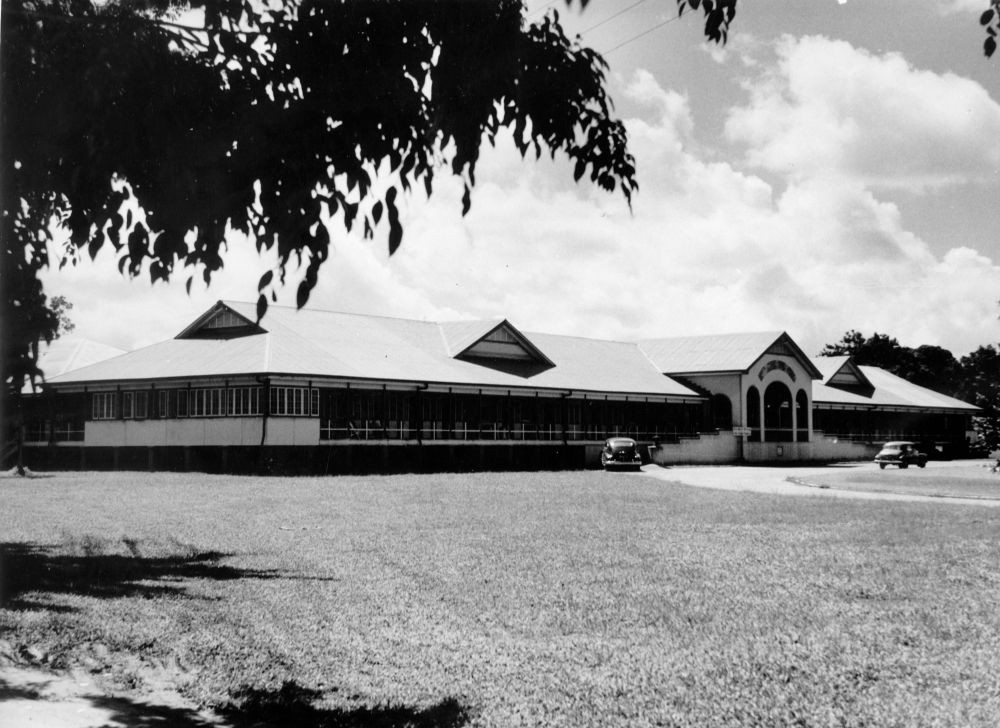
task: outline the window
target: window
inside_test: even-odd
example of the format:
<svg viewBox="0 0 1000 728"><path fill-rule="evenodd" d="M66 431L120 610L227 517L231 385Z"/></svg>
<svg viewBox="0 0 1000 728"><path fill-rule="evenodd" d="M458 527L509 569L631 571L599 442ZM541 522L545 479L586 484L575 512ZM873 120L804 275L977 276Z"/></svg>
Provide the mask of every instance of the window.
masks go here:
<svg viewBox="0 0 1000 728"><path fill-rule="evenodd" d="M319 397L318 390L305 387L292 387L274 386L270 388L269 403L269 410L271 415L303 416L319 416Z"/></svg>
<svg viewBox="0 0 1000 728"><path fill-rule="evenodd" d="M229 398L227 411L229 415L239 416L260 414L260 387L238 387L228 390Z"/></svg>
<svg viewBox="0 0 1000 728"><path fill-rule="evenodd" d="M144 391L126 391L122 393L122 417L126 419L143 419L147 417L148 401L148 392Z"/></svg>
<svg viewBox="0 0 1000 728"><path fill-rule="evenodd" d="M166 418L170 416L169 412L170 392L169 390L160 390L158 393L158 408L157 415L161 418Z"/></svg>
<svg viewBox="0 0 1000 728"><path fill-rule="evenodd" d="M225 414L225 390L221 388L200 388L189 390L188 395L188 416L195 417L202 417L219 416Z"/></svg>
<svg viewBox="0 0 1000 728"><path fill-rule="evenodd" d="M181 390L176 393L176 417L181 418L189 416L189 406L188 408L190 390Z"/></svg>
<svg viewBox="0 0 1000 728"><path fill-rule="evenodd" d="M102 392L93 394L92 420L102 420L115 419L117 415L117 392Z"/></svg>
<svg viewBox="0 0 1000 728"><path fill-rule="evenodd" d="M58 420L52 423L51 436L53 441L57 442L74 441L84 441L84 425L81 419L72 419L70 420Z"/></svg>
<svg viewBox="0 0 1000 728"><path fill-rule="evenodd" d="M25 423L24 430L24 442L34 443L49 442L49 422L46 420L33 420Z"/></svg>

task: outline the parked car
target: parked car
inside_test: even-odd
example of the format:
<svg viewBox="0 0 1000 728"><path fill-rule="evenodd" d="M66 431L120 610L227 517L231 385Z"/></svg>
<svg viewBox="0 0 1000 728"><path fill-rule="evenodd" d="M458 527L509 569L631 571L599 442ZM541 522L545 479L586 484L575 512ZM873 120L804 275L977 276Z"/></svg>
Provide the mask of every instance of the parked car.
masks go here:
<svg viewBox="0 0 1000 728"><path fill-rule="evenodd" d="M921 468L925 467L928 457L925 453L919 451L915 443L907 441L894 441L886 443L876 456L874 461L882 470L888 465L895 465L902 469L907 468L910 464L914 464Z"/></svg>
<svg viewBox="0 0 1000 728"><path fill-rule="evenodd" d="M618 437L607 439L601 453L601 464L604 469L629 468L638 470L643 465L638 445L634 439Z"/></svg>

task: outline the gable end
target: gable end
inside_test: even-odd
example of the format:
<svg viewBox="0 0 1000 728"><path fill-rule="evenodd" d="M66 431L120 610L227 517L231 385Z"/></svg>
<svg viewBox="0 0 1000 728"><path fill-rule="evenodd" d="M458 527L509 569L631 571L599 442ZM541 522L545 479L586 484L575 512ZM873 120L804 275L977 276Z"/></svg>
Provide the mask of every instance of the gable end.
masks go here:
<svg viewBox="0 0 1000 728"><path fill-rule="evenodd" d="M238 313L220 301L214 307L204 314L174 338L181 339L228 339L264 333L267 332L255 322Z"/></svg>
<svg viewBox="0 0 1000 728"><path fill-rule="evenodd" d="M500 360L510 362L532 363L552 367L554 363L507 321L503 321L457 354L455 358L481 360Z"/></svg>
<svg viewBox="0 0 1000 728"><path fill-rule="evenodd" d="M826 385L864 396L869 397L874 393L875 387L856 364L849 358L837 371L833 373L825 383Z"/></svg>

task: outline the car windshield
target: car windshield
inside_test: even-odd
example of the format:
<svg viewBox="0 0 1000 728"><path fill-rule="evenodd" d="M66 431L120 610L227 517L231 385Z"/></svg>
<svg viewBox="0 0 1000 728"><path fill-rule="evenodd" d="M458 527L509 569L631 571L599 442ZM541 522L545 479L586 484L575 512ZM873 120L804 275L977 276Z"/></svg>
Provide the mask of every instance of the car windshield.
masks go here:
<svg viewBox="0 0 1000 728"><path fill-rule="evenodd" d="M608 441L608 446L614 451L619 451L632 449L637 445L632 439L614 439Z"/></svg>

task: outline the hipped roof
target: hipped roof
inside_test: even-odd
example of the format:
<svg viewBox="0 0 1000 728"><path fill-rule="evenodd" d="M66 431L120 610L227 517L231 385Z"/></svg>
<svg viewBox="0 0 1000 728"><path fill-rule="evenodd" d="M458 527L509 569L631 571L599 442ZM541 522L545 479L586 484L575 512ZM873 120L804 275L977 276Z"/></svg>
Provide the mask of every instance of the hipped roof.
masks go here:
<svg viewBox="0 0 1000 728"><path fill-rule="evenodd" d="M38 366L41 370L45 379L49 380L65 373L126 353L124 350L105 344L87 339L73 336L68 337L64 336L42 346L39 353ZM25 384L22 390L25 394L33 391L31 384Z"/></svg>
<svg viewBox="0 0 1000 728"><path fill-rule="evenodd" d="M575 390L590 392L693 398L701 398L697 393L660 373L634 343L514 331L543 356L530 370L511 366L494 366L456 356L506 321L442 323L272 306L260 325L264 332L230 338L207 337L194 324L208 322L212 316L203 315L177 337L50 380L55 386L87 383L269 375L444 384L475 387ZM220 301L209 313L226 308L252 323L257 318L254 304Z"/></svg>
<svg viewBox="0 0 1000 728"><path fill-rule="evenodd" d="M822 380L813 383L813 402L817 405L852 406L905 407L936 410L944 410L970 414L980 411L978 407L912 383L879 367L854 364L869 382L872 389L865 391L843 388L829 384L833 377L852 361L848 356L813 358L814 365L822 372Z"/></svg>

